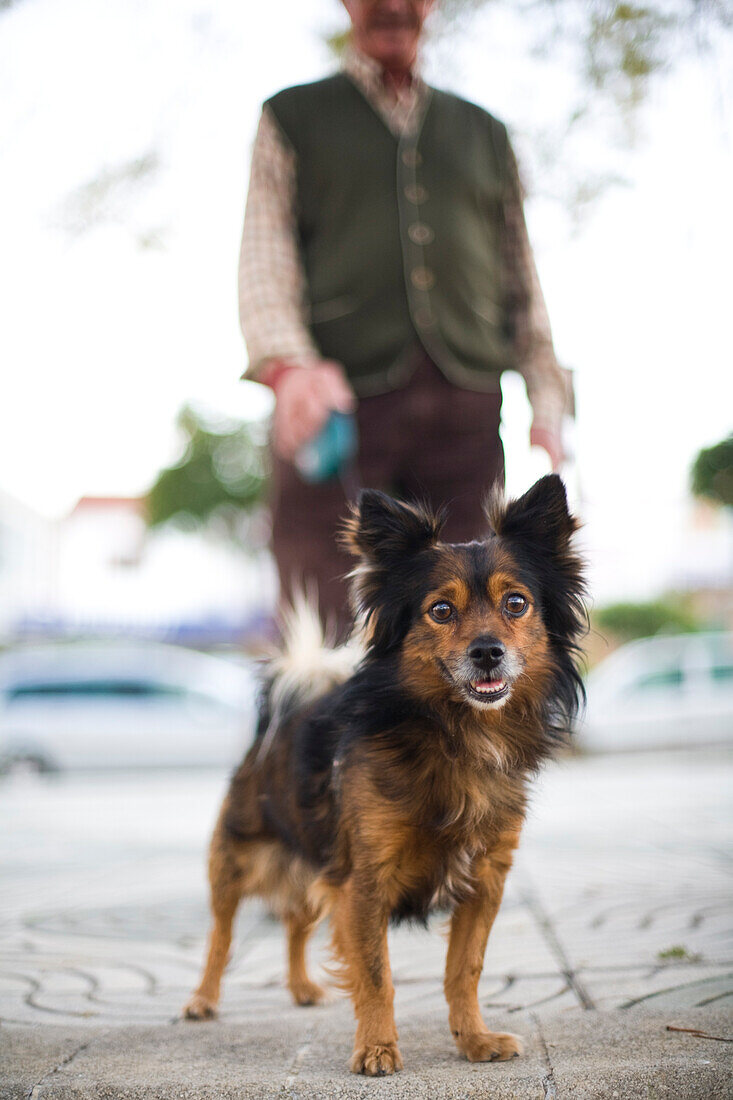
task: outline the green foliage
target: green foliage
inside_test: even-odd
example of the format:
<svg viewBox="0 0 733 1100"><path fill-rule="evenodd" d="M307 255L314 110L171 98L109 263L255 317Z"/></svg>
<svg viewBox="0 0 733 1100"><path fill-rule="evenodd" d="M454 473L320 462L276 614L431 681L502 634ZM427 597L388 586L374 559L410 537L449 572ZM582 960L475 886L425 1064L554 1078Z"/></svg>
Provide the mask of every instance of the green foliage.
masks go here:
<svg viewBox="0 0 733 1100"><path fill-rule="evenodd" d="M659 961L678 961L683 960L689 962L698 962L702 960L702 955L690 952L684 945L675 945L665 950L661 950L656 954Z"/></svg>
<svg viewBox="0 0 733 1100"><path fill-rule="evenodd" d="M629 3L593 5L590 10L585 47L585 74L595 89L611 91L615 98L622 103L633 104L642 97L648 78L668 61L670 44L667 37L674 29L675 21L668 11Z"/></svg>
<svg viewBox="0 0 733 1100"><path fill-rule="evenodd" d="M525 18L532 37L531 51L545 55L554 51L573 58L571 62L588 91L618 107L633 107L643 99L653 76L691 53L704 50L717 34L733 25L733 10L725 0L648 0L640 3L633 0L438 0L432 18L433 32L441 36L449 34L482 8L516 10ZM329 41L337 53L343 48L348 34L333 34Z"/></svg>
<svg viewBox="0 0 733 1100"><path fill-rule="evenodd" d="M101 226L127 223L146 188L155 182L161 169L158 155L153 149L141 156L127 160L112 167L102 168L95 176L68 194L56 212L55 224L70 237L75 238ZM157 248L162 246L163 235L160 228L148 228L137 230L137 238L140 248Z"/></svg>
<svg viewBox="0 0 733 1100"><path fill-rule="evenodd" d="M733 435L713 446L700 451L695 459L691 469L691 491L696 496L706 498L733 508Z"/></svg>
<svg viewBox="0 0 733 1100"><path fill-rule="evenodd" d="M644 603L620 602L598 610L594 615L595 622L600 629L610 632L623 641L652 636L659 633L684 633L693 632L700 628L696 618L676 602L665 600L657 600Z"/></svg>
<svg viewBox="0 0 733 1100"><path fill-rule="evenodd" d="M348 28L341 31L336 32L329 35L326 40L327 45L336 56L340 57L348 44L350 36L350 32Z"/></svg>
<svg viewBox="0 0 733 1100"><path fill-rule="evenodd" d="M161 471L146 498L148 524L154 526L173 520L187 526L197 526L217 520L230 534L235 535L242 517L256 509L263 501L268 476L267 457L263 426L258 424L232 423L211 425L189 407L184 407L177 420L184 437L183 455L175 464Z"/></svg>

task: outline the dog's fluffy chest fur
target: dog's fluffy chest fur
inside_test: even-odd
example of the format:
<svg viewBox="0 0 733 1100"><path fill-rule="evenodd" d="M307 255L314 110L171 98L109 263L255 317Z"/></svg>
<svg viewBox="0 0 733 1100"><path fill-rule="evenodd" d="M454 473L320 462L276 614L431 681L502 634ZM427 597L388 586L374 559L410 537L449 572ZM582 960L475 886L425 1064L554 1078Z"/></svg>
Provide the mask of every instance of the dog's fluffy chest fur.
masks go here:
<svg viewBox="0 0 733 1100"><path fill-rule="evenodd" d="M345 769L339 786L342 800L340 815L350 845L342 873L366 859L379 868L379 877L390 903L392 920L424 919L434 907L451 907L474 890L476 868L487 852L494 850L506 833L520 831L526 802L524 776L499 774L484 766L479 768L455 760L448 767L438 744L423 741L422 750L413 755L409 777L394 757L400 750L394 745L377 747L356 756Z"/></svg>

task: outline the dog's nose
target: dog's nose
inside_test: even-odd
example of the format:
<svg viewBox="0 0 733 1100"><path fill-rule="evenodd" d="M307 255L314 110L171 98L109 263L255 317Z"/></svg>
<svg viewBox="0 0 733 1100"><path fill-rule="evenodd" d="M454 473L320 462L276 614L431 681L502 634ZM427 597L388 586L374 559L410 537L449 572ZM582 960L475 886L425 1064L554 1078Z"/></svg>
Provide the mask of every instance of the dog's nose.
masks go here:
<svg viewBox="0 0 733 1100"><path fill-rule="evenodd" d="M470 645L467 652L468 656L479 665L490 667L499 663L506 653L506 648L497 638L490 636L479 636Z"/></svg>

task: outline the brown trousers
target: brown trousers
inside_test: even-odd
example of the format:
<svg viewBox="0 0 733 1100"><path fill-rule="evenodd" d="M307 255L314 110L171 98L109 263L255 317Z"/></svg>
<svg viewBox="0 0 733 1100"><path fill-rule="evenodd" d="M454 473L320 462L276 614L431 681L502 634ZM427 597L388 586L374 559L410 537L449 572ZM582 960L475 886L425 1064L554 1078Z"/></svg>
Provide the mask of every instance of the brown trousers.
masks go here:
<svg viewBox="0 0 733 1100"><path fill-rule="evenodd" d="M501 394L461 390L450 383L423 352L408 383L402 389L360 400L357 413L359 452L352 475L344 479L348 488L376 488L401 498L426 500L435 507L447 504L450 515L443 534L448 541L468 541L479 536L487 527L481 505L488 489L504 476L504 455L499 433ZM294 588L317 585L322 616L335 624L341 634L350 621L345 576L354 562L336 545L336 533L348 510L346 489L340 479L312 486L302 480L293 466L276 459L274 465L272 508L272 546L280 578L282 600L289 601Z"/></svg>

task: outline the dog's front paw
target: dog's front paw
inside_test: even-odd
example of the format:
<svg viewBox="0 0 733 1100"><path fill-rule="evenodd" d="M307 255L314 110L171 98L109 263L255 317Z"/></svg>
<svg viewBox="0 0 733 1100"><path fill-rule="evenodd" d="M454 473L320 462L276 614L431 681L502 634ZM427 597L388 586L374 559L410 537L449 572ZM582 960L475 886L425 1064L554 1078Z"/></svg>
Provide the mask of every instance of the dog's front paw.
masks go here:
<svg viewBox="0 0 733 1100"><path fill-rule="evenodd" d="M523 1044L520 1037L509 1033L495 1033L487 1031L473 1034L459 1034L454 1036L459 1048L471 1062L498 1061L508 1060L523 1054Z"/></svg>
<svg viewBox="0 0 733 1100"><path fill-rule="evenodd" d="M296 1004L303 1006L308 1006L320 1004L327 999L327 995L323 988L310 980L306 980L301 982L290 984L290 990Z"/></svg>
<svg viewBox="0 0 733 1100"><path fill-rule="evenodd" d="M396 1043L378 1044L356 1047L351 1058L350 1067L352 1073L370 1076L379 1076L390 1075L403 1068L403 1062Z"/></svg>
<svg viewBox="0 0 733 1100"><path fill-rule="evenodd" d="M193 1020L203 1020L216 1018L217 1013L217 1008L215 1003L210 1001L198 993L194 993L186 1004L183 1009L183 1018Z"/></svg>

